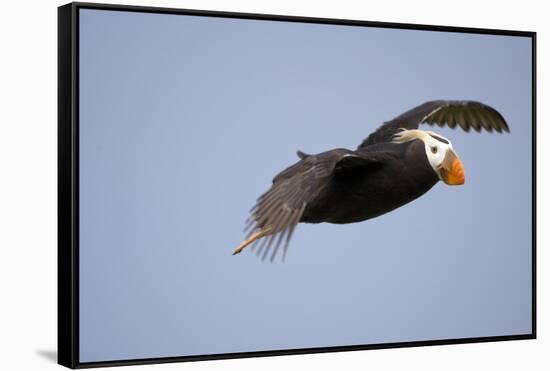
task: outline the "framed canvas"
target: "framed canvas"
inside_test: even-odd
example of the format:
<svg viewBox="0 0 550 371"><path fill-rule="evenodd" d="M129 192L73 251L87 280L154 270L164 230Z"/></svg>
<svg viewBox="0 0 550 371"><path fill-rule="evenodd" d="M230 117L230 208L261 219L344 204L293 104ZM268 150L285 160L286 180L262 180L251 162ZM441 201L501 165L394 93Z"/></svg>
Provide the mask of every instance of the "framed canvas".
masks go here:
<svg viewBox="0 0 550 371"><path fill-rule="evenodd" d="M464 28L301 17L79 3L59 7L59 98L59 138L58 358L61 365L74 368L510 340L536 338L536 143L535 32Z"/></svg>

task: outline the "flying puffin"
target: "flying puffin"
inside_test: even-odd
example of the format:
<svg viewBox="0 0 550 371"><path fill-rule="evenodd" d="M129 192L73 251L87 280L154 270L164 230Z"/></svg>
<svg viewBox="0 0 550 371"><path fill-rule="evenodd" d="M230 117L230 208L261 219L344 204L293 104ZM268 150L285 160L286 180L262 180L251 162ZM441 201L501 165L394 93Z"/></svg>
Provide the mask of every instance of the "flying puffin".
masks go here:
<svg viewBox="0 0 550 371"><path fill-rule="evenodd" d="M420 124L455 127L460 126L466 133L472 128L478 132L484 129L489 132L509 132L509 127L500 113L490 106L474 101L457 101L437 100L424 103L383 124L360 144L356 150L334 149L316 154L297 153L300 160L275 176L270 189L259 197L251 211L245 230L248 234L246 239L233 251L233 255L240 253L247 246L253 244L257 255L265 259L273 246L270 258L273 262L282 243L284 261L288 245L297 223L331 223L342 224L359 222L383 215L416 199L428 191L440 180L449 185L462 185L465 181L464 167L450 140L436 133L419 129Z"/></svg>

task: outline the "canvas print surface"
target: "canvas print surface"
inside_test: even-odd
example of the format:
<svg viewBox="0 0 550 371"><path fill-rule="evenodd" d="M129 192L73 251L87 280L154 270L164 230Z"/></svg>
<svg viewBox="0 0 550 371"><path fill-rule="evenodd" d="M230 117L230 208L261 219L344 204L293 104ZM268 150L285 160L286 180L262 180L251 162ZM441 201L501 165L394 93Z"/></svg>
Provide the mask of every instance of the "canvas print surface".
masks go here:
<svg viewBox="0 0 550 371"><path fill-rule="evenodd" d="M524 37L253 20L86 9L79 10L79 164L80 168L79 327L80 362L133 359L528 334L532 332L532 192L531 39Z"/></svg>

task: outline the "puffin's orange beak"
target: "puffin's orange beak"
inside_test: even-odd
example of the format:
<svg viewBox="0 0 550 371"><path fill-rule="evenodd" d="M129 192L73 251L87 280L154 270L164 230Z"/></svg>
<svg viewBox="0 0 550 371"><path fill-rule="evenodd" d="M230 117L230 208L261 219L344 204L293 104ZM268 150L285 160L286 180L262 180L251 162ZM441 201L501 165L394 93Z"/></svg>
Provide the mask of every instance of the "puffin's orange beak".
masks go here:
<svg viewBox="0 0 550 371"><path fill-rule="evenodd" d="M449 149L446 154L442 163L438 168L438 172L440 177L446 184L451 185L461 185L465 183L465 175L463 163L460 160L457 155L453 150Z"/></svg>

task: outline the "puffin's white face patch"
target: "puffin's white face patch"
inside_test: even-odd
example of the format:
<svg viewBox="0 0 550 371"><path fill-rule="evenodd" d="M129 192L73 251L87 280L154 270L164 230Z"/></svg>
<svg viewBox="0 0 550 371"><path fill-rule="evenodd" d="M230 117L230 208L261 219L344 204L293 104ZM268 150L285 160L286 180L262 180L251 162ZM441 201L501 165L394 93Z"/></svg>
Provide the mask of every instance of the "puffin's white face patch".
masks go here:
<svg viewBox="0 0 550 371"><path fill-rule="evenodd" d="M408 130L404 129L395 135L392 141L396 143L402 143L418 139L422 140L424 143L427 157L432 168L437 172L437 168L442 164L448 149L453 150L452 143L446 138L440 135L430 131L425 131L418 129Z"/></svg>
<svg viewBox="0 0 550 371"><path fill-rule="evenodd" d="M452 144L446 139L436 134L435 133L433 137L430 133L428 140L424 141L425 145L426 153L431 166L435 171L441 165L449 148L452 150Z"/></svg>

